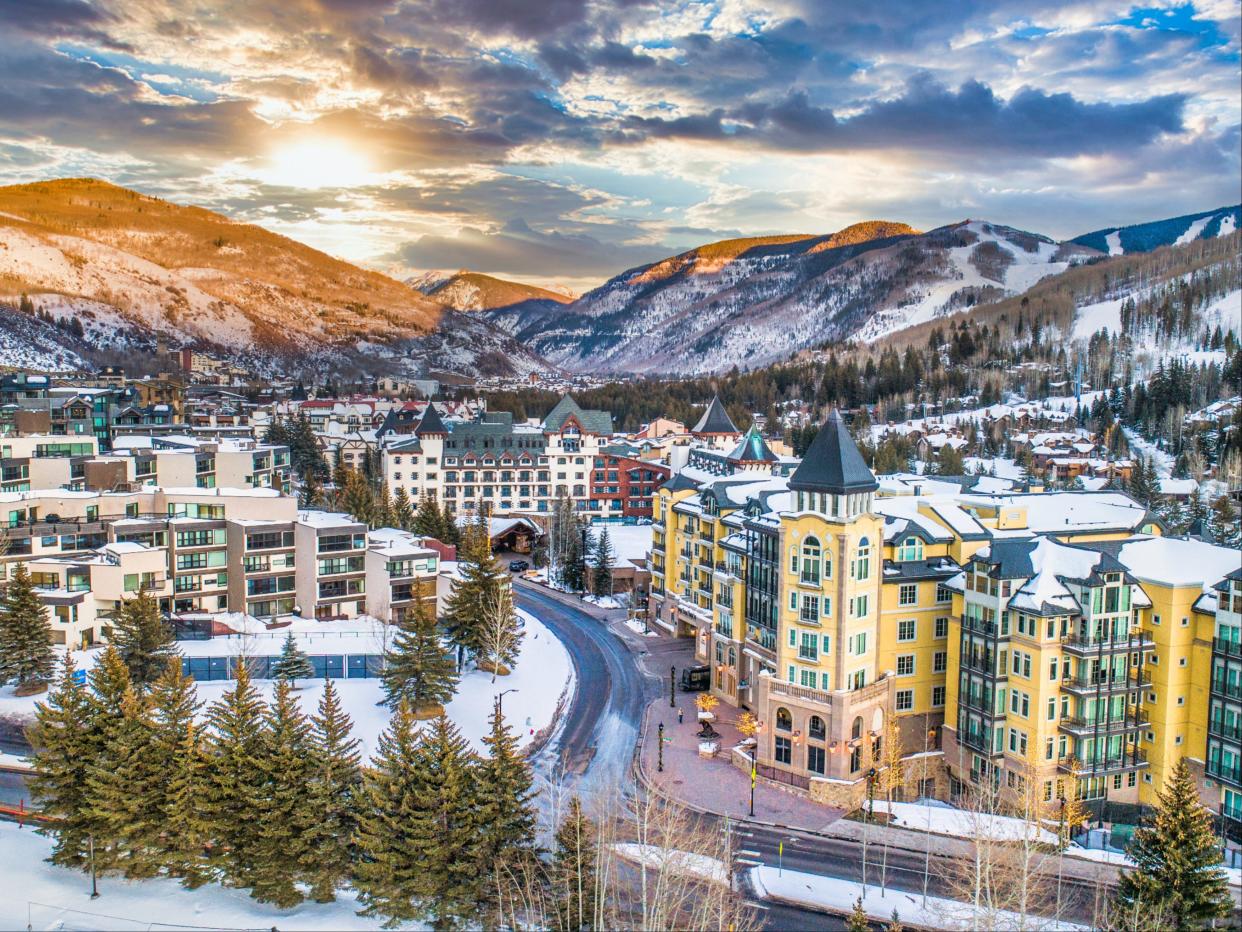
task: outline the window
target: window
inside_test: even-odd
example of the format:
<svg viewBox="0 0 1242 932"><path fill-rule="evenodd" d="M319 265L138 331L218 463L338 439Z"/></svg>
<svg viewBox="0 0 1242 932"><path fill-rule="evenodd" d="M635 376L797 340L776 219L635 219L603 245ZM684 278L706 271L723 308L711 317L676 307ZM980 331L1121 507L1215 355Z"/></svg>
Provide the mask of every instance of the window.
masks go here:
<svg viewBox="0 0 1242 932"><path fill-rule="evenodd" d="M791 765L792 757L792 745L790 739L778 736L775 740L775 761L780 764Z"/></svg>
<svg viewBox="0 0 1242 932"><path fill-rule="evenodd" d="M933 673L944 673L947 669L947 651L938 651L933 654Z"/></svg>
<svg viewBox="0 0 1242 932"><path fill-rule="evenodd" d="M799 576L799 581L804 584L811 585L819 585L821 581L820 575L821 563L821 547L816 537L808 537L803 543L801 549L801 570Z"/></svg>
<svg viewBox="0 0 1242 932"><path fill-rule="evenodd" d="M934 637L938 639L947 637L949 620L947 617L937 617L934 622Z"/></svg>
<svg viewBox="0 0 1242 932"><path fill-rule="evenodd" d="M861 595L855 597L853 601L853 611L854 617L861 618L866 616L868 612L868 595Z"/></svg>
<svg viewBox="0 0 1242 932"><path fill-rule="evenodd" d="M800 619L804 622L812 624L818 624L820 620L820 602L819 597L807 595L802 597L801 602Z"/></svg>
<svg viewBox="0 0 1242 932"><path fill-rule="evenodd" d="M952 597L952 590L943 585L937 585L935 599L937 603L950 602Z"/></svg>
<svg viewBox="0 0 1242 932"><path fill-rule="evenodd" d="M816 674L814 670L802 670L800 673L800 685L809 688L814 689L816 684Z"/></svg>
<svg viewBox="0 0 1242 932"><path fill-rule="evenodd" d="M918 585L913 584L902 584L899 588L899 605L904 606L916 605L918 601Z"/></svg>
<svg viewBox="0 0 1242 932"><path fill-rule="evenodd" d="M1058 659L1054 657L1049 660L1049 679L1055 681L1058 677Z"/></svg>
<svg viewBox="0 0 1242 932"><path fill-rule="evenodd" d="M914 705L913 698L914 693L913 689L906 689L902 690L897 690L895 697L897 711L908 711L912 710Z"/></svg>
<svg viewBox="0 0 1242 932"><path fill-rule="evenodd" d="M792 716L788 709L781 707L777 709L776 718L776 729L784 731L788 731L792 730Z"/></svg>
<svg viewBox="0 0 1242 932"><path fill-rule="evenodd" d="M826 736L826 725L823 719L817 715L811 715L808 725L808 731L810 739L823 740Z"/></svg>
<svg viewBox="0 0 1242 932"><path fill-rule="evenodd" d="M825 749L819 746L809 745L807 749L807 769L812 772L822 775L825 771Z"/></svg>
<svg viewBox="0 0 1242 932"><path fill-rule="evenodd" d="M790 591L789 605L790 611L797 611L799 607L799 593L796 591Z"/></svg>
<svg viewBox="0 0 1242 932"><path fill-rule="evenodd" d="M913 654L907 654L903 655L898 655L896 659L897 676L909 676L914 675L915 669L915 658Z"/></svg>
<svg viewBox="0 0 1242 932"><path fill-rule="evenodd" d="M812 633L801 633L801 643L799 649L799 658L803 660L814 662L818 661L818 651L819 639L817 635ZM802 684L814 687L814 674L812 670L811 674L812 682L808 684Z"/></svg>
<svg viewBox="0 0 1242 932"><path fill-rule="evenodd" d="M861 655L866 653L867 647L867 633L863 632L858 634L851 636L849 640L849 653L856 655Z"/></svg>
<svg viewBox="0 0 1242 932"><path fill-rule="evenodd" d="M903 620L898 622L898 641L912 641L916 640L916 620Z"/></svg>
<svg viewBox="0 0 1242 932"><path fill-rule="evenodd" d="M899 545L897 553L897 560L901 562L915 561L923 559L924 549L923 542L918 537L909 537Z"/></svg>
<svg viewBox="0 0 1242 932"><path fill-rule="evenodd" d="M946 691L946 687L942 686L934 686L932 690L932 696L931 705L936 708L943 707L945 703Z"/></svg>
<svg viewBox="0 0 1242 932"><path fill-rule="evenodd" d="M865 580L869 579L870 573L870 564L871 546L868 538L864 537L860 539L853 566L853 575L856 580Z"/></svg>

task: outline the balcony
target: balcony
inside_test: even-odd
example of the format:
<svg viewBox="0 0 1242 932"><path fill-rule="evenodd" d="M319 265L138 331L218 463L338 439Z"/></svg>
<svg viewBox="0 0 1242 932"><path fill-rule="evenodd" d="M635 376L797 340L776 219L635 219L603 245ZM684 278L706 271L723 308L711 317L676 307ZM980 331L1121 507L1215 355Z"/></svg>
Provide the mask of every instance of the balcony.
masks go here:
<svg viewBox="0 0 1242 932"><path fill-rule="evenodd" d="M802 686L773 679L770 686L770 693L774 696L780 695L816 703L823 706L831 706L832 700L831 693L809 687Z"/></svg>
<svg viewBox="0 0 1242 932"><path fill-rule="evenodd" d="M1209 758L1205 766L1205 773L1209 777L1242 789L1242 762L1236 761L1231 765L1220 760Z"/></svg>
<svg viewBox="0 0 1242 932"><path fill-rule="evenodd" d="M969 631L986 635L991 638L997 638L999 635L999 629L995 622L972 618L962 614L960 621L963 631Z"/></svg>
<svg viewBox="0 0 1242 932"><path fill-rule="evenodd" d="M1213 652L1217 654L1225 656L1242 657L1242 641L1229 640L1217 637L1213 639Z"/></svg>
<svg viewBox="0 0 1242 932"><path fill-rule="evenodd" d="M962 746L989 757L998 757L1003 753L992 749L992 738L990 734L984 731L964 730L959 730L957 734L958 743Z"/></svg>
<svg viewBox="0 0 1242 932"><path fill-rule="evenodd" d="M1005 668L996 669L996 657L989 652L982 655L963 654L961 660L961 668L981 675L994 682L1002 682L1007 680L1008 672Z"/></svg>
<svg viewBox="0 0 1242 932"><path fill-rule="evenodd" d="M1110 695L1145 686L1150 683L1150 675L1148 671L1131 670L1128 675L1098 672L1094 675L1089 674L1067 677L1062 680L1062 689L1076 696L1091 697L1099 695Z"/></svg>
<svg viewBox="0 0 1242 932"><path fill-rule="evenodd" d="M1213 695L1218 696L1236 699L1242 699L1242 682L1231 682L1225 679L1219 678L1214 678L1211 683L1210 691Z"/></svg>
<svg viewBox="0 0 1242 932"><path fill-rule="evenodd" d="M1129 633L1115 637L1108 635L1097 638L1075 634L1069 635L1062 639L1062 644L1065 651L1072 655L1086 657L1108 654L1148 651L1153 649L1154 643L1148 635L1137 629L1132 629Z"/></svg>
<svg viewBox="0 0 1242 932"><path fill-rule="evenodd" d="M1100 737L1136 731L1149 722L1146 712L1132 711L1125 715L1112 719L1088 718L1081 716L1073 716L1061 719L1058 724L1061 730L1081 738Z"/></svg>
<svg viewBox="0 0 1242 932"><path fill-rule="evenodd" d="M1242 741L1242 720L1229 723L1222 719L1210 718L1208 725L1208 730L1209 734L1221 737L1236 742Z"/></svg>
<svg viewBox="0 0 1242 932"><path fill-rule="evenodd" d="M1071 757L1062 758L1058 762L1058 770L1063 773L1071 774L1075 776L1099 776L1148 766L1147 753L1133 746L1121 755L1098 758L1087 760Z"/></svg>

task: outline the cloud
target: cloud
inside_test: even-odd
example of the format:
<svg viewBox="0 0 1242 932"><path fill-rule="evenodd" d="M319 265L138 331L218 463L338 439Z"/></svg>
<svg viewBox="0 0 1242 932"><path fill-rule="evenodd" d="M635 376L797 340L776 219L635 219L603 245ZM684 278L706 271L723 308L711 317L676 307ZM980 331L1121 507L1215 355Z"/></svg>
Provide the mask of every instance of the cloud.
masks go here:
<svg viewBox="0 0 1242 932"><path fill-rule="evenodd" d="M419 269L456 268L484 269L500 274L540 275L550 277L608 277L631 267L652 262L669 255L669 247L656 244L640 245L609 242L584 234L545 233L533 229L522 219L516 218L494 234L473 227L463 227L456 236L426 235L402 247L393 258L409 267Z"/></svg>

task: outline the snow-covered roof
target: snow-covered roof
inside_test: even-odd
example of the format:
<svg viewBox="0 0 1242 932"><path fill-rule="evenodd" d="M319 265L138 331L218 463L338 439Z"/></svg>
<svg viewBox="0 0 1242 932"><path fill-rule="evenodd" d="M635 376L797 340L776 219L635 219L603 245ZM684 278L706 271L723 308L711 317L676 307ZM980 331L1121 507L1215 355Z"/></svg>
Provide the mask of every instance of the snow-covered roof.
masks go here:
<svg viewBox="0 0 1242 932"><path fill-rule="evenodd" d="M1218 581L1239 567L1242 557L1238 550L1193 539L1165 537L1135 537L1121 545L1118 558L1128 571L1139 580L1159 585L1180 587L1197 585L1208 593Z"/></svg>

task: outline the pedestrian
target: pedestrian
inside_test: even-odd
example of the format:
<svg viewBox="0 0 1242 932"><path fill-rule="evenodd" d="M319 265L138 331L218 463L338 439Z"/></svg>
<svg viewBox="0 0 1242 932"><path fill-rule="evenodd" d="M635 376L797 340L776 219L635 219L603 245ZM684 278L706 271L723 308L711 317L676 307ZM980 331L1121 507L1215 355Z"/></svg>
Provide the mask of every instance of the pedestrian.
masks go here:
<svg viewBox="0 0 1242 932"><path fill-rule="evenodd" d="M678 722L680 725L683 721L684 714L683 709L679 707L678 710Z"/></svg>

